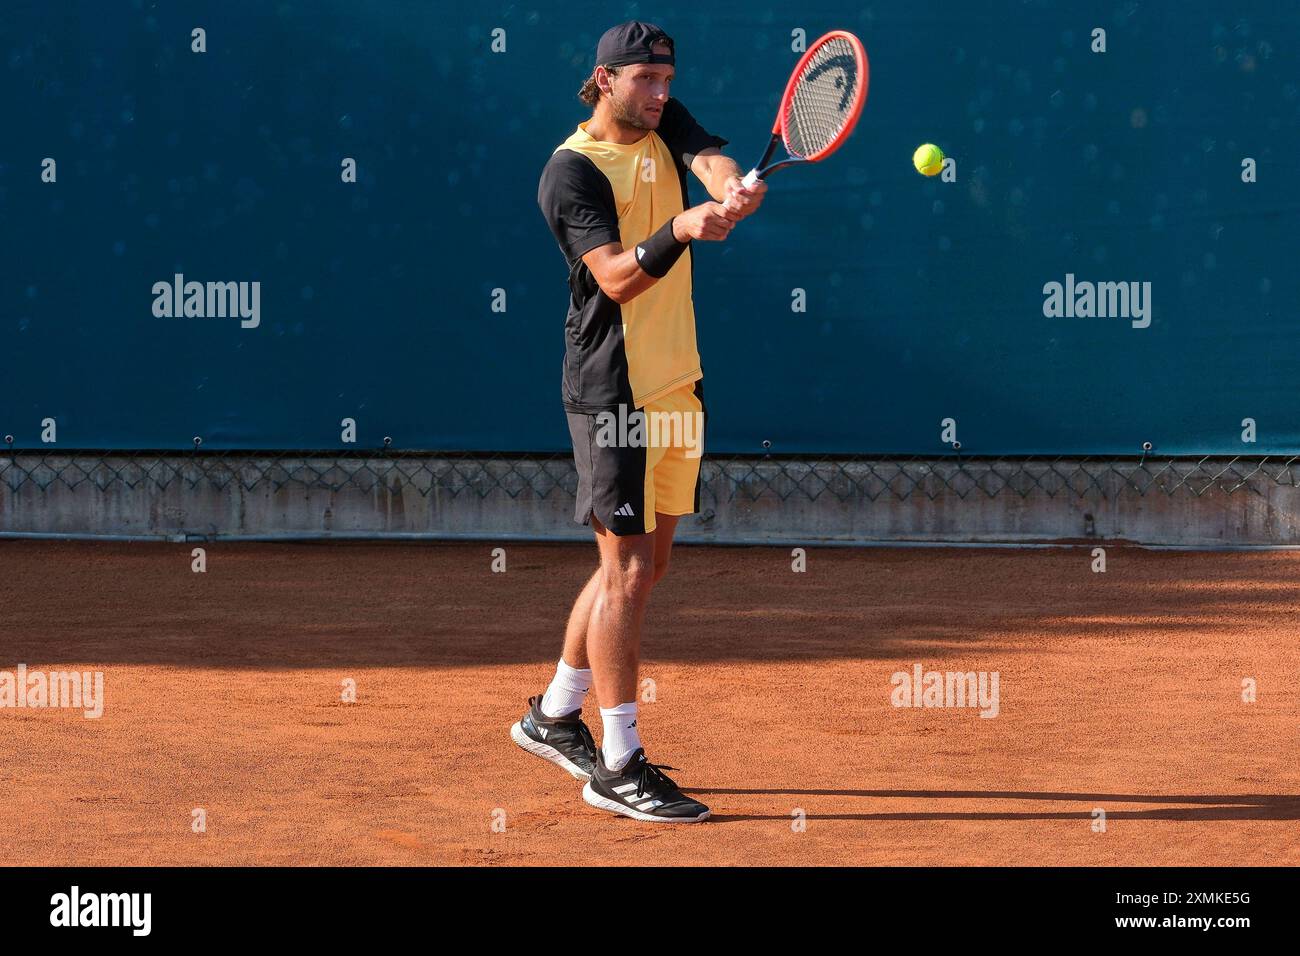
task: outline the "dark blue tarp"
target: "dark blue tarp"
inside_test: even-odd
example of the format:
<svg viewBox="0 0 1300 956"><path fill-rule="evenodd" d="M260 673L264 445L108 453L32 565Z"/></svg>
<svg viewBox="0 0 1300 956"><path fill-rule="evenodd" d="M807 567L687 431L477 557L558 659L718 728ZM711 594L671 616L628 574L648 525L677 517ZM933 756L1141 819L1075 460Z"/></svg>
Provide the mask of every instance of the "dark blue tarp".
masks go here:
<svg viewBox="0 0 1300 956"><path fill-rule="evenodd" d="M777 173L764 209L724 243L697 248L696 306L715 451L859 453L942 453L940 421L952 417L965 454L1136 453L1146 440L1160 453L1270 453L1300 450L1300 277L1292 235L1300 208L1300 7L1272 2L926 2L561 4L217 0L181 3L4 0L0 23L0 430L38 447L42 419L55 418L61 448L184 448L198 434L209 448L336 448L343 417L358 420L358 447L521 450L567 447L559 390L567 286L564 262L535 206L536 178L551 150L587 115L576 97L602 30L631 15L659 22L678 42L675 93L747 169L762 148L780 90L795 59L790 32L846 27L862 36L871 60L870 96L856 136L823 166ZM178 273L197 281L261 281L261 326L245 330L236 319L155 318L152 287ZM1044 317L1044 285L1069 274L1083 281L1151 282L1152 324L1141 330L1123 318ZM910 167L913 148L930 140L957 160L956 183L922 178ZM340 183L342 158L358 159L359 183ZM39 181L43 158L58 160L58 184ZM206 28L208 52L190 53L192 28ZM1258 443L1241 442L1242 419L1257 421ZM1107 30L1106 53L1091 52L1093 27ZM1258 182L1242 183L1244 158L1257 161ZM807 312L791 312L793 289L805 290ZM505 289L507 311L492 312L493 289ZM496 28L505 31L506 52L489 49Z"/></svg>

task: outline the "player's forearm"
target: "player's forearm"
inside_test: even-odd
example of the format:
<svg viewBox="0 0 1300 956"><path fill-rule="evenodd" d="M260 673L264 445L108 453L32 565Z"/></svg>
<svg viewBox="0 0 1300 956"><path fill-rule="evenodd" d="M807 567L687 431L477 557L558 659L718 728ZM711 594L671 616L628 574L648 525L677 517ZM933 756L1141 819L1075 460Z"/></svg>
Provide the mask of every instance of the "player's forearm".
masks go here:
<svg viewBox="0 0 1300 956"><path fill-rule="evenodd" d="M598 281L602 289L608 297L619 303L628 302L657 283L658 279L644 271L638 263L635 247L610 258Z"/></svg>
<svg viewBox="0 0 1300 956"><path fill-rule="evenodd" d="M604 293L616 302L627 302L648 289L667 273L689 245L690 238L686 221L689 217L682 215L668 220L656 231L631 249L614 251L616 247L612 245L601 247L587 254L584 259Z"/></svg>
<svg viewBox="0 0 1300 956"><path fill-rule="evenodd" d="M725 202L727 198L726 182L733 177L742 178L743 174L735 160L723 155L719 154L710 158L705 180L705 186L711 197L718 202Z"/></svg>

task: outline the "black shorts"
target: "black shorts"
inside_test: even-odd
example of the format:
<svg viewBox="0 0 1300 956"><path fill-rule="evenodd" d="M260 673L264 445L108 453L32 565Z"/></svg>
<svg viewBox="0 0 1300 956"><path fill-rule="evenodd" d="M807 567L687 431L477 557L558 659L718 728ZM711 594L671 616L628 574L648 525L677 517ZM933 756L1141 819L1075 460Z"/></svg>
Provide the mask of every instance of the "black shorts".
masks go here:
<svg viewBox="0 0 1300 956"><path fill-rule="evenodd" d="M587 525L593 515L616 536L650 533L656 529L655 513L677 516L699 512L701 457L703 453L707 414L703 401L702 381L697 381L649 402L642 409L596 413L566 412L573 446L578 482L575 521Z"/></svg>

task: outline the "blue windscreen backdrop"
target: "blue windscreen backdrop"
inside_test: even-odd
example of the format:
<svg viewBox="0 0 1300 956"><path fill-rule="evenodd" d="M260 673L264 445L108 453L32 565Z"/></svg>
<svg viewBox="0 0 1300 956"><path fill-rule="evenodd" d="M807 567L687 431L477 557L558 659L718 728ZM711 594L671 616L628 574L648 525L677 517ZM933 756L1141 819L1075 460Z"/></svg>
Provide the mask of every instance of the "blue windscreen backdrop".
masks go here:
<svg viewBox="0 0 1300 956"><path fill-rule="evenodd" d="M675 94L746 169L759 157L799 44L837 26L859 34L871 60L870 92L858 130L826 163L774 174L765 206L722 243L696 243L695 302L713 451L795 453L943 454L955 434L965 454L1133 454L1274 453L1300 450L1300 275L1292 239L1300 209L1300 6L1278 2L933 0L894 2L433 3L411 0L5 1L0 15L0 427L21 448L175 448L282 449L375 448L520 451L567 448L560 393L567 268L535 204L538 174L553 149L589 114L575 95L591 68L597 37L619 19L651 19L676 38ZM260 283L259 321L155 315L155 285L184 281ZM1052 314L1050 284L1118 283L1142 291L1145 316ZM919 176L910 156L931 141L955 161L947 178ZM341 444L342 420L357 421L357 444ZM356 183L340 176L346 159L356 160ZM206 51L192 50L194 29L205 31ZM52 419L58 444L40 441Z"/></svg>

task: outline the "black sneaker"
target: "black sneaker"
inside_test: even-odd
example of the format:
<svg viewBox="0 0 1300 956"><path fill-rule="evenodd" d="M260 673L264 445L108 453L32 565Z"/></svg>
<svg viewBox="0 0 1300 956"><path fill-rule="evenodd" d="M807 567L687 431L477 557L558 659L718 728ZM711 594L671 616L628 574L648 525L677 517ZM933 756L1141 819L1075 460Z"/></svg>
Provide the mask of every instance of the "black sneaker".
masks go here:
<svg viewBox="0 0 1300 956"><path fill-rule="evenodd" d="M558 765L577 779L585 781L590 779L594 769L597 749L589 729L581 719L581 709L557 718L547 718L540 709L543 694L528 698L529 711L511 729L511 738L523 749Z"/></svg>
<svg viewBox="0 0 1300 956"><path fill-rule="evenodd" d="M681 823L699 822L707 818L711 812L708 807L684 795L663 770L676 768L652 764L646 758L643 749L638 748L621 771L611 771L604 765L603 754L598 754L594 772L583 790L583 799L590 805L611 812L625 815L638 820L650 822Z"/></svg>

